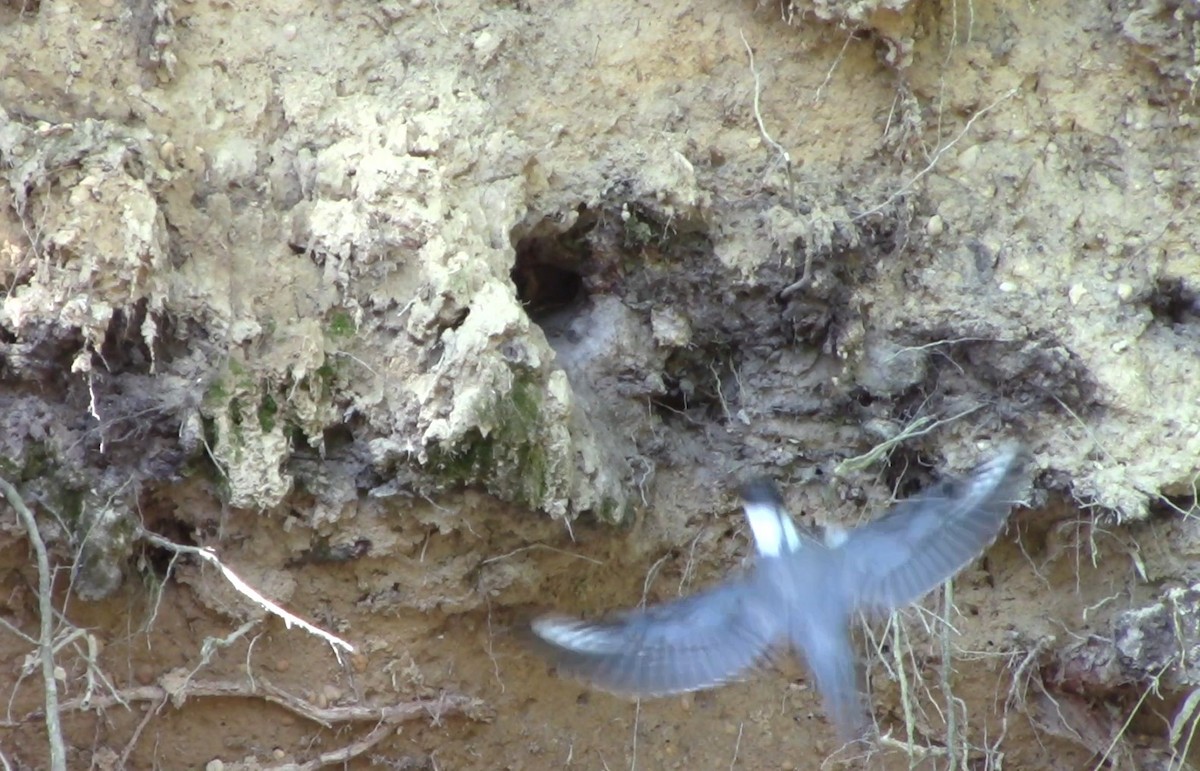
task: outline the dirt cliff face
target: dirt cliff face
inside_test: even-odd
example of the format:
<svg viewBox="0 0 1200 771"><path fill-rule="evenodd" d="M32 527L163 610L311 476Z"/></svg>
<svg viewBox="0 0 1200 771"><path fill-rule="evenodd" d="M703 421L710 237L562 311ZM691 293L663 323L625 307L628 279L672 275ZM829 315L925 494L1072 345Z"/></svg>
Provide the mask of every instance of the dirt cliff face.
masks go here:
<svg viewBox="0 0 1200 771"><path fill-rule="evenodd" d="M39 524L35 539L12 504L3 510L2 757L11 768L46 768L50 757L38 639L48 644L70 768L561 768L999 768L1186 767L1200 701L1200 520L1195 515L1200 462L1200 66L1200 7L1194 2L1027 3L801 2L281 2L29 2L0 3L0 278L0 469ZM520 639L529 616L548 607L586 614L684 595L737 568L749 544L732 492L751 473L778 478L799 521L855 524L1016 436L1033 450L1029 497L1000 541L944 594L860 634L882 741L870 754L838 748L802 667L786 664L712 694L631 704L555 678ZM206 547L250 588L313 625L308 631L255 604L194 547ZM33 547L44 541L54 591L42 592Z"/></svg>

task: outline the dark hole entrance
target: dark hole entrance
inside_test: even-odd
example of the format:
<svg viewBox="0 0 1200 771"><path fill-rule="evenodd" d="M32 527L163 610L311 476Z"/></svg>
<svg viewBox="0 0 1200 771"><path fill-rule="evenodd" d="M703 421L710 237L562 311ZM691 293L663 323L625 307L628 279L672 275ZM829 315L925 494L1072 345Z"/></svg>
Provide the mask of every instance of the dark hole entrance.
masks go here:
<svg viewBox="0 0 1200 771"><path fill-rule="evenodd" d="M532 320L537 322L547 315L568 307L585 298L584 282L579 266L570 256L555 249L554 239L538 238L528 238L518 242L516 249L516 261L511 273L519 299Z"/></svg>
<svg viewBox="0 0 1200 771"><path fill-rule="evenodd" d="M1149 298L1150 309L1154 317L1161 322L1176 325L1193 323L1200 318L1200 294L1178 277L1159 279L1156 283L1155 288Z"/></svg>
<svg viewBox="0 0 1200 771"><path fill-rule="evenodd" d="M594 272L592 248L587 235L595 226L595 215L581 206L575 224L564 232L555 227L554 218L547 218L541 223L515 239L515 262L511 275L519 299L533 322L540 323L549 315L575 307L582 307L589 293L585 278Z"/></svg>
<svg viewBox="0 0 1200 771"><path fill-rule="evenodd" d="M147 529L174 543L189 546L197 546L193 527L171 517L156 518L152 516L147 523ZM155 576L161 579L166 579L174 561L180 558L176 552L147 542L142 543L142 553L145 563Z"/></svg>
<svg viewBox="0 0 1200 771"><path fill-rule="evenodd" d="M512 271L512 277L517 289L518 298L526 308L527 313L536 322L548 314L567 307L583 297L583 279L580 274L560 265L530 261L523 262L518 252L517 264Z"/></svg>

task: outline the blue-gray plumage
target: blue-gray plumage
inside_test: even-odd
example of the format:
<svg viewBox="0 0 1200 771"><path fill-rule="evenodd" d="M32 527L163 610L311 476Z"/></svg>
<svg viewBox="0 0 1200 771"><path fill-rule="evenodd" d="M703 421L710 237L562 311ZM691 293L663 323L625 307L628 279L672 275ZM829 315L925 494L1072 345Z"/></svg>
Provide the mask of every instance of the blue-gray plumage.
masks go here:
<svg viewBox="0 0 1200 771"><path fill-rule="evenodd" d="M773 482L758 479L742 487L743 506L755 540L756 553L753 567L747 574L690 597L592 622L547 615L534 621L533 630L561 672L585 679L603 690L635 696L659 696L713 687L740 677L778 647L788 647L803 658L812 673L830 717L843 739L856 739L865 733L867 716L849 631L851 618L860 611L880 616L913 602L954 575L983 552L1002 530L1024 479L1024 450L1012 443L958 482L944 483L899 503L877 520L851 531L827 530L824 539L796 529Z"/></svg>

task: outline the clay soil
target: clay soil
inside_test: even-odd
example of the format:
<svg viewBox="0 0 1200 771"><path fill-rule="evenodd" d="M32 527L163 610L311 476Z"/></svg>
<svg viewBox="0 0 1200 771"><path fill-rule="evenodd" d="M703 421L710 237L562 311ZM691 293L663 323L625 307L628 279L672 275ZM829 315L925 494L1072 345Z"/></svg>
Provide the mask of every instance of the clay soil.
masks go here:
<svg viewBox="0 0 1200 771"><path fill-rule="evenodd" d="M14 487L0 513L0 761L5 769L48 769L57 734L71 769L623 769L1186 769L1200 762L1200 530L1195 488L1200 477L1200 4L1187 0L1040 3L894 0L343 1L7 0L0 7L0 476ZM591 615L689 594L741 568L750 544L733 491L751 474L777 478L798 522L853 525L879 515L894 500L968 468L1014 437L1031 449L1027 494L994 547L918 607L857 630L880 736L868 749L839 747L802 664L781 659L735 685L685 697L630 702L561 678L527 646L528 620L545 610ZM44 711L52 682L59 725Z"/></svg>

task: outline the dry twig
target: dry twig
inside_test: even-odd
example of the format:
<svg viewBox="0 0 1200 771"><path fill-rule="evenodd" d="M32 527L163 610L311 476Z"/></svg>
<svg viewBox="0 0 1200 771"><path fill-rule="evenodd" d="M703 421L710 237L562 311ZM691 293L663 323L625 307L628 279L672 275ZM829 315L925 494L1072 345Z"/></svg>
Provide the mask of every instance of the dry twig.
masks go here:
<svg viewBox="0 0 1200 771"><path fill-rule="evenodd" d="M38 647L42 668L47 731L50 748L51 771L66 771L66 754L58 708L58 698L53 647L54 641L52 591L52 577L47 550L38 530L35 518L15 488L4 479L0 479L0 490L16 511L27 531L27 536L35 551L38 574L38 600L40 620Z"/></svg>
<svg viewBox="0 0 1200 771"><path fill-rule="evenodd" d="M288 763L270 768L286 769L290 771L311 771L335 764L344 764L356 757L365 753L395 731L395 724L390 722L381 722L370 733L358 740L344 747L331 751L321 753L315 758L302 764Z"/></svg>
<svg viewBox="0 0 1200 771"><path fill-rule="evenodd" d="M834 470L835 476L842 477L862 470L887 456L895 447L907 440L927 434L939 427L967 416L980 409L980 406L974 406L948 418L936 420L928 416L922 416L912 421L894 436L880 443L864 454L842 461Z"/></svg>

